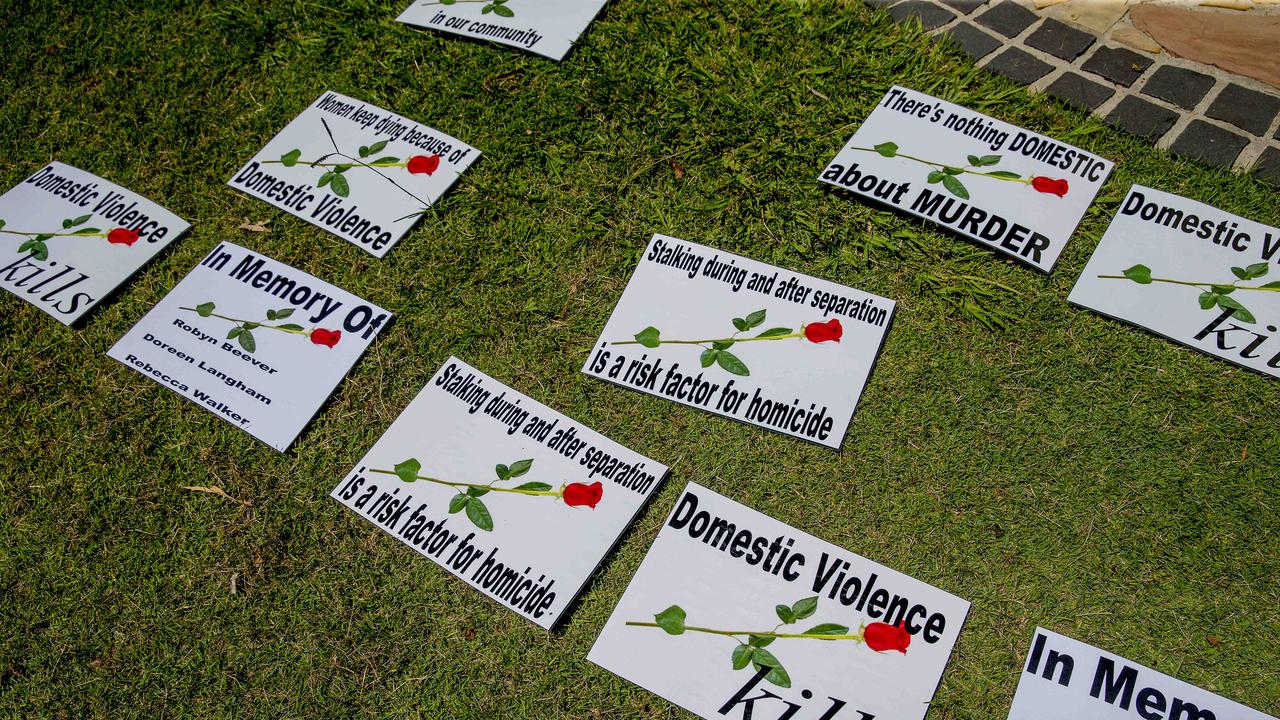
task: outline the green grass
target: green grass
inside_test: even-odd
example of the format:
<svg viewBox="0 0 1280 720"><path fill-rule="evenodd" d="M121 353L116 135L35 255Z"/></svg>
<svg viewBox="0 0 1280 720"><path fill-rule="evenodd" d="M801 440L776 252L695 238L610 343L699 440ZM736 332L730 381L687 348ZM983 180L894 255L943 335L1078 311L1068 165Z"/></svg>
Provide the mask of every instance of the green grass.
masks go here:
<svg viewBox="0 0 1280 720"><path fill-rule="evenodd" d="M795 526L972 600L973 610L937 693L931 720L1005 717L1034 625L1041 624L1275 714L1280 712L1280 441L1280 383L1066 304L1066 296L1129 184L1137 182L1189 196L1272 225L1280 224L1280 194L1255 180L1175 159L1097 121L975 69L963 56L851 0L724 2L614 0L564 63L395 24L402 2L157 2L144 9L123 3L18 0L0 16L0 185L7 188L56 157L162 202L195 226L74 331L6 293L0 301L0 432L7 440L0 470L0 717L273 717L574 718L688 717L664 700L587 663L585 655L684 483L693 479ZM551 634L502 609L325 496L451 353L674 470L588 587L566 625ZM657 230L898 299L897 317L840 454L586 378L578 370L650 235ZM218 241L232 240L318 275L395 312L397 316L289 453L280 454L103 354ZM1115 159L1117 168L1052 274L1046 277L951 235L823 188L815 176L892 83L936 94ZM394 110L474 144L486 154L384 261L224 185L234 170L327 87ZM180 488L216 484L251 507ZM237 230L243 219L272 220L268 235Z"/></svg>

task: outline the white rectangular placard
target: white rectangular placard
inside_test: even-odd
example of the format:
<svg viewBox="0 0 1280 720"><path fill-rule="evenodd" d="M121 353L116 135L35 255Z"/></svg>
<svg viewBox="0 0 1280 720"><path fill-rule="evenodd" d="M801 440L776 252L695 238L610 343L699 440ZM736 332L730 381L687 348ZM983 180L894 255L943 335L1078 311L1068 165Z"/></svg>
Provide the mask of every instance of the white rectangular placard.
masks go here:
<svg viewBox="0 0 1280 720"><path fill-rule="evenodd" d="M925 583L802 532L692 482L686 488L588 655L589 660L705 718L744 720L807 718L830 720L917 720L924 718L970 607L968 602Z"/></svg>
<svg viewBox="0 0 1280 720"><path fill-rule="evenodd" d="M107 352L109 356L204 407L217 416L282 452L290 445L388 321L390 314L358 297L296 269L226 241L209 254Z"/></svg>
<svg viewBox="0 0 1280 720"><path fill-rule="evenodd" d="M1277 720L1272 717L1159 672L1062 635L1037 627L1007 720L1209 720Z"/></svg>
<svg viewBox="0 0 1280 720"><path fill-rule="evenodd" d="M1114 164L1080 149L937 98L894 85L819 177L823 182L938 224L1044 271L1050 271L1111 170Z"/></svg>
<svg viewBox="0 0 1280 720"><path fill-rule="evenodd" d="M0 196L0 265L0 285L68 326L77 321L189 227L188 223L157 204L122 187L77 168L58 162L52 162Z"/></svg>
<svg viewBox="0 0 1280 720"><path fill-rule="evenodd" d="M556 60L561 61L603 7L607 0L455 0L451 2L436 0L416 0L396 19L408 24L474 38L491 41L525 50Z"/></svg>
<svg viewBox="0 0 1280 720"><path fill-rule="evenodd" d="M1137 185L1132 187L1069 296L1069 302L1148 329L1187 346L1274 377L1280 377L1280 339L1275 338L1280 321L1280 229L1270 227L1179 196Z"/></svg>
<svg viewBox="0 0 1280 720"><path fill-rule="evenodd" d="M582 370L588 375L838 450L892 320L895 301L673 237L658 234L653 237Z"/></svg>
<svg viewBox="0 0 1280 720"><path fill-rule="evenodd" d="M331 496L369 522L516 613L549 630L560 621L592 573L666 475L667 467L632 451L486 375L456 358L450 358L349 474L333 489Z"/></svg>
<svg viewBox="0 0 1280 720"><path fill-rule="evenodd" d="M460 175L480 156L480 152L461 141L392 112L334 92L326 92L284 128L228 181L229 186L263 200L382 258L411 229L425 211L451 187Z"/></svg>

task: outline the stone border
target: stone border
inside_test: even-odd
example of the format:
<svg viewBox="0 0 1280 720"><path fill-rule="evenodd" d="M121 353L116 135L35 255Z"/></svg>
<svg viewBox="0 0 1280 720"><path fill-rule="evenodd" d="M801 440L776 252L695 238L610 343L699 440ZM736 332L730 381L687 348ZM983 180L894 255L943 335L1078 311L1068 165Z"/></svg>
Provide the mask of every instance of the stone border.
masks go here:
<svg viewBox="0 0 1280 720"><path fill-rule="evenodd" d="M1280 189L1280 89L1206 65L1177 58L1165 52L1155 57L1101 41L1092 33L1051 17L1044 17L1011 0L865 0L870 6L884 8L897 21L918 20L927 32L939 39L948 38L981 67L1028 86L1033 92L1045 92L1177 155L1220 168L1252 172L1262 180Z"/></svg>

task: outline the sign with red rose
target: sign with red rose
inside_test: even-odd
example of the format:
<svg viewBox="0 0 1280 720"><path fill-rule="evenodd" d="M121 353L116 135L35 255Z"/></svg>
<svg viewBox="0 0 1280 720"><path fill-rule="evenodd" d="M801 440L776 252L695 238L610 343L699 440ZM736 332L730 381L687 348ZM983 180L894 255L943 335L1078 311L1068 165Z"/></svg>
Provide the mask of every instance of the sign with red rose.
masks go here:
<svg viewBox="0 0 1280 720"><path fill-rule="evenodd" d="M455 358L450 358L346 477L331 491L331 496L363 518L507 608L548 629L560 622L592 573L666 475L667 467L616 443Z"/></svg>
<svg viewBox="0 0 1280 720"><path fill-rule="evenodd" d="M937 224L1046 272L1050 271L1114 165L1086 151L955 104L910 89L893 86L819 177L822 182Z"/></svg>
<svg viewBox="0 0 1280 720"><path fill-rule="evenodd" d="M669 236L654 235L583 368L583 373L641 391L838 450L890 325L895 306L893 300Z"/></svg>
<svg viewBox="0 0 1280 720"><path fill-rule="evenodd" d="M1007 720L1216 720L1277 720L1268 715L1145 666L1043 628L1036 628ZM1145 638L1136 646L1147 647L1145 628L1137 624L1131 629L1135 636ZM1115 623L1107 623L1107 632L1119 630ZM1168 660L1160 653L1152 659Z"/></svg>
<svg viewBox="0 0 1280 720"><path fill-rule="evenodd" d="M588 655L589 660L705 718L745 720L804 718L825 720L882 718L923 719L969 609L969 602L798 530L691 482L685 489Z"/></svg>
<svg viewBox="0 0 1280 720"><path fill-rule="evenodd" d="M229 186L266 201L381 258L411 229L481 153L451 136L381 108L334 92L326 92L282 130L229 180Z"/></svg>
<svg viewBox="0 0 1280 720"><path fill-rule="evenodd" d="M0 197L0 285L68 326L77 321L166 246L189 228L189 224L156 203L92 174L59 162L51 162Z"/></svg>
<svg viewBox="0 0 1280 720"><path fill-rule="evenodd" d="M165 387L179 393L278 450L286 450L390 319L390 313L311 275L231 243L223 243L214 249L124 336L107 354Z"/></svg>
<svg viewBox="0 0 1280 720"><path fill-rule="evenodd" d="M498 43L518 48L556 60L562 60L604 5L607 0L414 0L397 19L411 25Z"/></svg>

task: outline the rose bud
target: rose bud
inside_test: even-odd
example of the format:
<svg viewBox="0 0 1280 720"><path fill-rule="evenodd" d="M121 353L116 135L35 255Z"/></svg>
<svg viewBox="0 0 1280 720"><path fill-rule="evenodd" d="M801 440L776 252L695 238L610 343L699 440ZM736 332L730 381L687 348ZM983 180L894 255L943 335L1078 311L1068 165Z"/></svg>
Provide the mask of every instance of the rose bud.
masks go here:
<svg viewBox="0 0 1280 720"><path fill-rule="evenodd" d="M423 174L432 175L436 170L440 163L440 155L425 156L419 155L410 158L407 163L406 168L412 174Z"/></svg>
<svg viewBox="0 0 1280 720"><path fill-rule="evenodd" d="M842 336L842 327L838 319L833 319L824 323L815 323L809 324L804 327L804 335L810 341L816 343L831 341L839 342Z"/></svg>
<svg viewBox="0 0 1280 720"><path fill-rule="evenodd" d="M590 484L572 483L566 486L563 491L563 498L566 504L573 507L586 506L594 509L601 498L603 491L601 482L598 481Z"/></svg>
<svg viewBox="0 0 1280 720"><path fill-rule="evenodd" d="M116 228L107 233L107 239L109 243L116 244L122 244L130 246L139 239L140 235L136 231L124 228Z"/></svg>
<svg viewBox="0 0 1280 720"><path fill-rule="evenodd" d="M332 348L339 342L341 335L341 331L335 330L329 330L321 328L316 328L311 332L310 337L311 342L318 345L323 345Z"/></svg>
<svg viewBox="0 0 1280 720"><path fill-rule="evenodd" d="M1042 193L1053 194L1062 197L1067 194L1069 187L1067 180L1063 179L1056 179L1040 176L1032 178L1031 184L1034 189Z"/></svg>
<svg viewBox="0 0 1280 720"><path fill-rule="evenodd" d="M896 626L878 622L873 622L865 627L863 631L864 642L871 649L878 652L896 650L905 654L911 640L911 636L905 629L903 621Z"/></svg>

